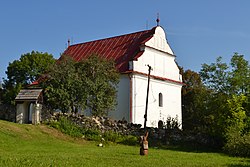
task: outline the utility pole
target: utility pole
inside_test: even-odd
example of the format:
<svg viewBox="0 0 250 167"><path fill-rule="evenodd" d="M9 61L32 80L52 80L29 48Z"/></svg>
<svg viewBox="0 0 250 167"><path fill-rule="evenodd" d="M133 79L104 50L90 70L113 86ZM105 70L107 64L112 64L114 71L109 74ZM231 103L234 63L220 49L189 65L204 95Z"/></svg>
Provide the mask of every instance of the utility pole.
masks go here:
<svg viewBox="0 0 250 167"><path fill-rule="evenodd" d="M144 119L145 117L144 124L144 129L146 133L146 127L147 117L148 103L149 88L150 80L150 75L152 68L150 65L146 65L148 66L148 83L147 88L146 103L145 112Z"/></svg>

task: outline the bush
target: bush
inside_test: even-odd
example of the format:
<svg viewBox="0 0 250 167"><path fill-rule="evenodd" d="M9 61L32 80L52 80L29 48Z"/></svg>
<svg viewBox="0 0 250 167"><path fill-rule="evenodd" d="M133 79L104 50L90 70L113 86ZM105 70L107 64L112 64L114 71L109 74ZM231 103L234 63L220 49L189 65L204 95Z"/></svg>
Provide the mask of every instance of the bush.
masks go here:
<svg viewBox="0 0 250 167"><path fill-rule="evenodd" d="M139 141L138 137L130 135L126 136L123 136L122 141L118 142L121 144L128 145L132 146L139 145Z"/></svg>
<svg viewBox="0 0 250 167"><path fill-rule="evenodd" d="M106 131L103 135L103 137L105 140L106 141L117 143L123 144L126 145L138 145L139 141L138 143L138 138L132 135L123 135L116 132L110 131Z"/></svg>
<svg viewBox="0 0 250 167"><path fill-rule="evenodd" d="M100 130L94 129L83 129L83 134L85 139L90 140L97 141L101 141L102 137Z"/></svg>
<svg viewBox="0 0 250 167"><path fill-rule="evenodd" d="M114 142L118 142L121 141L122 135L121 135L118 133L111 131L107 131L105 132L104 132L103 136L106 141Z"/></svg>
<svg viewBox="0 0 250 167"><path fill-rule="evenodd" d="M231 127L228 132L226 136L226 141L227 141L224 147L224 150L229 154L234 156L249 157L250 157L250 134L241 134L241 133L237 128L233 127Z"/></svg>
<svg viewBox="0 0 250 167"><path fill-rule="evenodd" d="M176 118L167 117L165 128L168 129L180 129L180 125L181 126L178 120L178 116L174 117Z"/></svg>
<svg viewBox="0 0 250 167"><path fill-rule="evenodd" d="M59 121L54 121L50 123L51 126L55 128L60 130L60 131L73 137L81 137L82 135L82 131L80 127L78 126L73 122L67 118L65 117L61 117L60 116Z"/></svg>

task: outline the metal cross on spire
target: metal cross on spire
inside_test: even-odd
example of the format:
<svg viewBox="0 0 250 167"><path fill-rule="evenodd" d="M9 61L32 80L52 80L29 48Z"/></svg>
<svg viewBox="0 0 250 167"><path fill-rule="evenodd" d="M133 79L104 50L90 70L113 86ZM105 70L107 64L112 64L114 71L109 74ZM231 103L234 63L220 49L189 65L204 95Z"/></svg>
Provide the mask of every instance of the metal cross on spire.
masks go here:
<svg viewBox="0 0 250 167"><path fill-rule="evenodd" d="M156 22L157 22L157 26L159 26L160 19L159 18L159 13L157 13L157 17Z"/></svg>

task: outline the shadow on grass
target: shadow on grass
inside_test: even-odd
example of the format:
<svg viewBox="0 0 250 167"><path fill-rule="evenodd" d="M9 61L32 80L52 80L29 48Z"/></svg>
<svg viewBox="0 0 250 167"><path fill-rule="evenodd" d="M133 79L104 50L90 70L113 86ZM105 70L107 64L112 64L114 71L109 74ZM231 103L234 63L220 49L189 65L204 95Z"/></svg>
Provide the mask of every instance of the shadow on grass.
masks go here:
<svg viewBox="0 0 250 167"><path fill-rule="evenodd" d="M250 167L250 162L249 159L247 162L246 160L247 164L248 162L249 164L246 165L242 164L229 164L228 167Z"/></svg>
<svg viewBox="0 0 250 167"><path fill-rule="evenodd" d="M164 149L173 151L184 152L202 153L222 153L222 151L218 149L212 148L208 148L200 146L195 146L179 145L175 146L169 145L167 146L160 146L156 148L160 149Z"/></svg>
<svg viewBox="0 0 250 167"><path fill-rule="evenodd" d="M153 141L149 141L149 145L151 148L155 148L159 149L168 150L184 152L202 153L223 153L221 149L219 148L210 147L197 144L193 143L188 143L170 144L162 144L162 142Z"/></svg>

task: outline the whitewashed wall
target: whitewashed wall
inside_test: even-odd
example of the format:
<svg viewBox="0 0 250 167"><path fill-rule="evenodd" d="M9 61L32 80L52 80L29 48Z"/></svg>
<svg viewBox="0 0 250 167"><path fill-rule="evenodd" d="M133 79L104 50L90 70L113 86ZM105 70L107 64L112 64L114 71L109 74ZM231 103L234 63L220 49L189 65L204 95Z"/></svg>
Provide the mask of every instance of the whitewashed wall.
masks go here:
<svg viewBox="0 0 250 167"><path fill-rule="evenodd" d="M156 29L156 33L153 38L152 38L147 42L146 43L144 47L141 47L141 50L144 50L143 56L139 57L137 61L133 61L133 70L136 71L142 72L147 74L148 73L148 69L146 65L149 64L153 69L153 70L150 75L153 75L170 79L177 81L182 81L182 77L179 73L179 69L176 63L175 62L175 58L176 58L173 54L173 53L164 36L165 35L164 31L161 27L157 27Z"/></svg>
<svg viewBox="0 0 250 167"><path fill-rule="evenodd" d="M116 110L114 111L110 111L109 114L110 117L116 120L120 120L124 118L125 120L130 121L130 81L129 76L124 74L125 75L120 75L120 81L117 88L117 102Z"/></svg>
<svg viewBox="0 0 250 167"><path fill-rule="evenodd" d="M182 77L179 73L179 69L175 61L175 57L165 37L164 31L161 27L157 27L155 33L154 37L149 40L141 49L144 50L143 56L139 57L137 61L133 61L133 70L141 73L148 74L148 69L147 65L149 65L154 69L151 71L151 75L166 78L177 82L165 81L151 78L150 85L149 93L148 114L148 119L147 126L157 126L159 120L166 121L167 117L174 117L178 116L178 120L181 122L182 115L181 108L181 89L182 85L179 82L182 82ZM132 109L133 113L132 120L135 123L139 123L143 125L144 119L146 100L147 80L147 76L138 74L134 74L132 78L133 88L133 100ZM162 93L163 97L163 107L159 107L159 93Z"/></svg>
<svg viewBox="0 0 250 167"><path fill-rule="evenodd" d="M144 125L144 118L146 102L147 84L147 76L144 74L148 74L148 69L147 65L149 65L154 69L151 71L151 75L175 81L175 82L164 80L155 79L151 78L150 81L149 95L148 106L148 117L147 126L152 127L157 127L158 121L162 120L164 123L168 117L175 118L177 115L179 123L181 123L182 114L181 107L181 97L182 77L179 73L179 69L175 61L175 57L165 37L165 32L161 27L157 27L155 31L154 37L147 42L141 48L144 52L141 57L138 58L137 61L130 61L130 70L134 71L134 73L126 75L125 74L120 76L120 83L118 84L118 88L117 99L118 103L115 111L111 111L109 116L117 120L124 118L130 122ZM159 105L159 93L162 93L163 97L163 105L161 108ZM132 102L131 111L130 110L130 99L131 97ZM130 98L130 90L131 88L132 94Z"/></svg>
<svg viewBox="0 0 250 167"><path fill-rule="evenodd" d="M158 126L158 121L161 120L164 122L166 122L167 117L176 118L174 117L178 116L178 121L181 122L182 113L181 112L181 85L174 84L166 81L163 81L152 79L150 81L149 91L148 110L148 117L147 126L154 127ZM133 75L132 84L133 82L133 95L132 100L133 98L132 110L133 112L132 119L134 123L144 124L144 118L146 102L147 82L147 77L142 75ZM162 93L163 97L163 105L161 108L159 105L159 93Z"/></svg>

